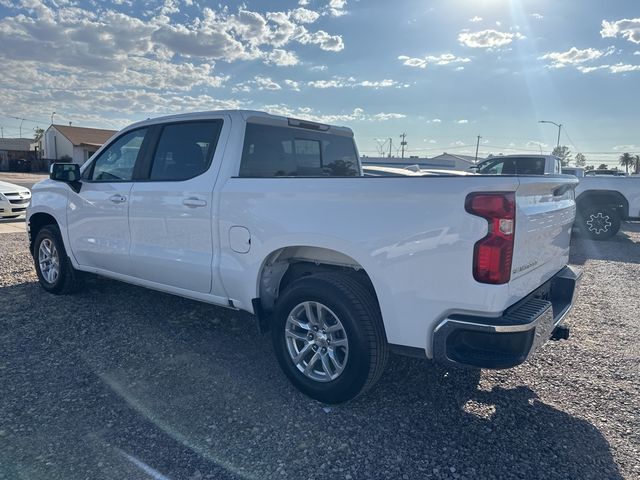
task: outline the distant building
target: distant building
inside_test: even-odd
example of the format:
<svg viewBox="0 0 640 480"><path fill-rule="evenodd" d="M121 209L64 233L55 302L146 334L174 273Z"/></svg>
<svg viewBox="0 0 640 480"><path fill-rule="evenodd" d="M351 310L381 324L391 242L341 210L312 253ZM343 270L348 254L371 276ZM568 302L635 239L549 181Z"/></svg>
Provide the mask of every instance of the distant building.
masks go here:
<svg viewBox="0 0 640 480"><path fill-rule="evenodd" d="M475 157L463 155L456 155L445 153L431 158L413 156L404 158L394 157L361 157L362 164L393 167L400 167L412 165L417 165L421 168L426 169L446 169L466 171L474 162ZM484 159L478 158L479 162Z"/></svg>
<svg viewBox="0 0 640 480"><path fill-rule="evenodd" d="M32 140L27 138L0 138L0 170L5 171L14 168L13 164L20 160L28 160L31 158L30 147Z"/></svg>
<svg viewBox="0 0 640 480"><path fill-rule="evenodd" d="M445 152L433 158L430 160L446 163L444 164L455 165L451 168L458 170L467 170L471 166L475 164L475 157L473 156L458 154L452 154ZM477 162L479 162L485 159L479 157Z"/></svg>
<svg viewBox="0 0 640 480"><path fill-rule="evenodd" d="M41 140L42 156L47 159L58 160L68 156L74 163L81 165L107 141L111 137L118 131L112 130L100 129L59 125L51 125L44 133Z"/></svg>

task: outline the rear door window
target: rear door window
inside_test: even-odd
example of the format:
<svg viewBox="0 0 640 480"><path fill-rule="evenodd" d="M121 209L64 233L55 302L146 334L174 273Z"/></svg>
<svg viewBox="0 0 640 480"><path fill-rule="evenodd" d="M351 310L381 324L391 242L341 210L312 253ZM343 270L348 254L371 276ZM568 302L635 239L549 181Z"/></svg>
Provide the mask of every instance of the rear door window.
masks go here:
<svg viewBox="0 0 640 480"><path fill-rule="evenodd" d="M153 158L149 179L153 181L181 181L195 177L203 173L209 168L222 126L222 120L208 120L170 124L163 126Z"/></svg>
<svg viewBox="0 0 640 480"><path fill-rule="evenodd" d="M308 131L300 129L247 123L244 145L239 175L243 177L316 176L359 176L358 159L352 137Z"/></svg>

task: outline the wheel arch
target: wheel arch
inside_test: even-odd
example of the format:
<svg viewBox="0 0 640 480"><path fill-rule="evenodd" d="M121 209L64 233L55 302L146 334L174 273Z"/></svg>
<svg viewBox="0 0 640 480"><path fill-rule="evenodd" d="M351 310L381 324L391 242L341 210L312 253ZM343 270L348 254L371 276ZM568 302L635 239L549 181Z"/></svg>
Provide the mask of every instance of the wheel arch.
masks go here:
<svg viewBox="0 0 640 480"><path fill-rule="evenodd" d="M375 286L369 274L360 262L349 255L333 249L315 246L299 245L278 248L267 255L263 261L259 270L256 285L256 290L258 294L258 302L254 301L254 308L259 302L259 308L264 312L271 312L280 293L292 282L298 278L315 273L326 271L341 272L356 279L371 291L380 309Z"/></svg>
<svg viewBox="0 0 640 480"><path fill-rule="evenodd" d="M623 220L629 219L629 204L626 198L619 192L611 190L588 190L581 193L576 199L576 203L578 212L589 205L598 204L604 204L612 206L619 211Z"/></svg>
<svg viewBox="0 0 640 480"><path fill-rule="evenodd" d="M34 243L39 231L47 225L55 225L59 228L61 228L60 224L54 216L49 213L45 212L37 212L32 214L31 214L27 220L27 224L29 237L29 249L33 254Z"/></svg>

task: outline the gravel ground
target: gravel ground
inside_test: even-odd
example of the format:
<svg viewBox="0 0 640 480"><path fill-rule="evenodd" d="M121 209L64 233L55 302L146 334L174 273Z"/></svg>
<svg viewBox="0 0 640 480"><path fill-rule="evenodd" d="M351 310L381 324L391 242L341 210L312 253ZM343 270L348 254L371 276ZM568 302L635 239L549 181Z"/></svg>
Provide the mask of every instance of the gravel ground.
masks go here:
<svg viewBox="0 0 640 480"><path fill-rule="evenodd" d="M68 297L49 296L37 284L23 233L0 235L0 479L214 479L236 478L355 479L394 478L404 479L551 478L605 479L640 479L640 422L639 347L640 224L629 224L614 240L602 243L574 239L572 263L585 266L577 305L567 322L573 329L570 341L548 343L526 364L508 371L448 371L424 361L394 356L376 389L349 404L328 408L299 394L280 373L267 336L259 336L250 316L103 279L88 279L82 293Z"/></svg>

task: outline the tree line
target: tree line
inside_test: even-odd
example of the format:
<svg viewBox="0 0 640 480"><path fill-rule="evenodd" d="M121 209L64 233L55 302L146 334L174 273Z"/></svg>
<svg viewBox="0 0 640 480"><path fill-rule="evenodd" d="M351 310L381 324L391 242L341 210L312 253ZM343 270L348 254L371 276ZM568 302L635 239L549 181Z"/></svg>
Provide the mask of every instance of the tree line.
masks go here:
<svg viewBox="0 0 640 480"><path fill-rule="evenodd" d="M622 153L619 158L619 165L625 168L626 173L628 174L631 168L632 173L640 174L640 155L635 155L628 153ZM567 166L572 159L572 153L568 146L556 146L551 154L556 156L561 160L562 166ZM577 167L585 167L586 170L592 170L595 168L591 165L587 167L587 159L585 155L581 153L577 153L574 160ZM608 165L603 163L597 169L608 169Z"/></svg>

